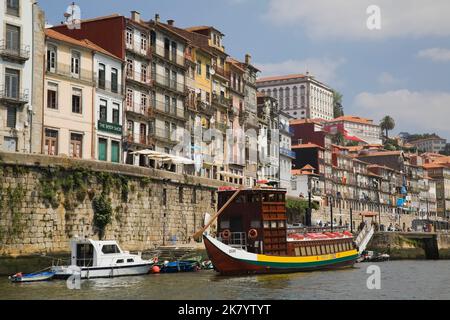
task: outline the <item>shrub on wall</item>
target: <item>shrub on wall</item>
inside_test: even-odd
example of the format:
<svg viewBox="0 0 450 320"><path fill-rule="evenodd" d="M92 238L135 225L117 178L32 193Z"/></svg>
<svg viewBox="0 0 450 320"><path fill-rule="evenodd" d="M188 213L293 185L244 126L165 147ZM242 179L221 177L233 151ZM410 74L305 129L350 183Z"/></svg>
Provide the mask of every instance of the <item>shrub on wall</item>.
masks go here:
<svg viewBox="0 0 450 320"><path fill-rule="evenodd" d="M105 194L103 192L100 196L96 196L93 200L94 220L94 225L99 229L99 235L100 239L103 238L105 227L111 222L112 216L112 212L113 212L110 199L107 199Z"/></svg>

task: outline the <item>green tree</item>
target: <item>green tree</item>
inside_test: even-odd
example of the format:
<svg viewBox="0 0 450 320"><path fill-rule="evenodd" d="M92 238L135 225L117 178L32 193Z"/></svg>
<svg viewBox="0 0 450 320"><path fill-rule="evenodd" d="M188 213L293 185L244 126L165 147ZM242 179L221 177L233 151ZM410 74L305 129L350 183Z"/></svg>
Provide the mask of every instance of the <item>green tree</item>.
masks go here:
<svg viewBox="0 0 450 320"><path fill-rule="evenodd" d="M337 133L333 135L332 140L333 143L337 145L344 145L345 141L345 137L344 136L341 132L337 132Z"/></svg>
<svg viewBox="0 0 450 320"><path fill-rule="evenodd" d="M389 116L386 116L381 120L380 125L382 130L385 131L385 135L386 139L389 139L388 133L395 128L395 122L393 118Z"/></svg>
<svg viewBox="0 0 450 320"><path fill-rule="evenodd" d="M343 95L337 91L333 90L333 104L334 114L334 118L337 118L344 115L344 111L342 103L343 99Z"/></svg>

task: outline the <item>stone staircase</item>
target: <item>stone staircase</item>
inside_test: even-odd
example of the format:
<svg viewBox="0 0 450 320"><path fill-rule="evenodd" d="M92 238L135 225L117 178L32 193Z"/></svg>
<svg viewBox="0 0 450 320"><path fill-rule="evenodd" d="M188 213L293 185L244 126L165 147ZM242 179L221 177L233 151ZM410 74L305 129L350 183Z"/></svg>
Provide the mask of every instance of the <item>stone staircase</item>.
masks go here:
<svg viewBox="0 0 450 320"><path fill-rule="evenodd" d="M164 261L166 260L171 261L175 261L193 257L198 256L204 256L204 250L199 249L198 247L192 246L166 246L162 247L159 247L153 250L145 251L142 255L147 258L158 257L158 261Z"/></svg>

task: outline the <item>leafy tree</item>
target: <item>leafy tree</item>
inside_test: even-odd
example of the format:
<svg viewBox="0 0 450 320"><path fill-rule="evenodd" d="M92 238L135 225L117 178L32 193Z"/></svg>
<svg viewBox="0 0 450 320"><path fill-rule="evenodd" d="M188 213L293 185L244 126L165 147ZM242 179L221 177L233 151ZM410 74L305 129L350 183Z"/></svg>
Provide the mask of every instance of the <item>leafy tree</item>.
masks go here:
<svg viewBox="0 0 450 320"><path fill-rule="evenodd" d="M389 139L388 132L394 129L395 127L395 122L393 118L389 116L385 116L381 121L380 123L381 129L385 131L386 135L385 134L386 139Z"/></svg>
<svg viewBox="0 0 450 320"><path fill-rule="evenodd" d="M332 140L333 143L337 145L344 145L345 139L344 135L340 132L337 132L337 133L333 135Z"/></svg>
<svg viewBox="0 0 450 320"><path fill-rule="evenodd" d="M334 114L334 118L337 118L344 115L344 111L342 103L343 97L343 95L337 91L333 90L333 104Z"/></svg>

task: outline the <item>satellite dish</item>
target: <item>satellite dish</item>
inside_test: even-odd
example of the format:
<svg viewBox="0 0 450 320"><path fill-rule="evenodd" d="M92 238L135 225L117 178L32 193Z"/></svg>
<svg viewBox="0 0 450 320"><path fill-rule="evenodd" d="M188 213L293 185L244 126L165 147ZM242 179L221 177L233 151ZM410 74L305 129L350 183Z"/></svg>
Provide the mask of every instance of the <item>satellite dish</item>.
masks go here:
<svg viewBox="0 0 450 320"><path fill-rule="evenodd" d="M214 68L211 68L210 70L210 74L213 75L215 75L216 72Z"/></svg>

